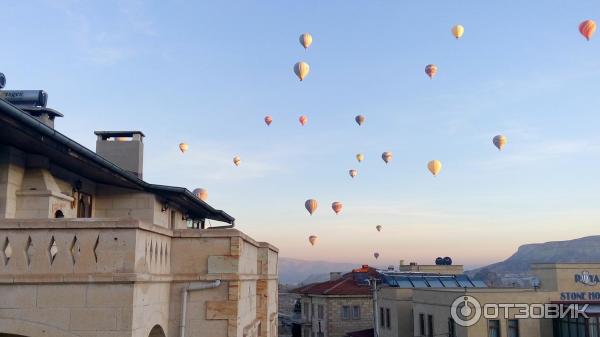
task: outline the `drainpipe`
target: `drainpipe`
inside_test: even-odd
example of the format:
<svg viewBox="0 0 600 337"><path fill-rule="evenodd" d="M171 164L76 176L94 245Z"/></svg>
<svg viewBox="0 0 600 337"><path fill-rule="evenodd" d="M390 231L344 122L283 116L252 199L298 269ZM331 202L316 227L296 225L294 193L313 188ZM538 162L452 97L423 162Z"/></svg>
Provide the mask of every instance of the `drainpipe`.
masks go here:
<svg viewBox="0 0 600 337"><path fill-rule="evenodd" d="M379 329L378 314L379 310L378 305L377 280L374 278L369 279L369 280L372 286L373 305L373 309L374 331L374 337L379 337Z"/></svg>
<svg viewBox="0 0 600 337"><path fill-rule="evenodd" d="M187 310L187 304L188 292L199 290L210 289L218 287L221 283L221 279L209 282L197 282L189 283L182 288L182 311L180 327L180 337L185 337L186 314Z"/></svg>

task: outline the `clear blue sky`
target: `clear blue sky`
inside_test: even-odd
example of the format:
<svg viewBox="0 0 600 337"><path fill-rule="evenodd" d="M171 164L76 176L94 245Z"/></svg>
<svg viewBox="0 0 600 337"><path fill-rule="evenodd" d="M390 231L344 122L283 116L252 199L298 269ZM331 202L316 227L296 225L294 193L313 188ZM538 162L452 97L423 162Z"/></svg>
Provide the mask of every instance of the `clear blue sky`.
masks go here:
<svg viewBox="0 0 600 337"><path fill-rule="evenodd" d="M3 50L0 54L0 70L7 75L7 89L45 89L49 94L49 106L64 112L65 118L57 121L57 129L92 149L95 143L94 130L139 129L146 133L145 178L151 182L209 189L211 204L236 216L239 230L280 247L282 256L373 263L372 252L381 252L378 264L396 263L400 259L430 262L438 255L451 255L459 264L478 265L504 258L523 243L567 239L599 233L600 97L597 80L600 73L600 35L588 42L577 33L580 21L590 18L600 22L600 4L597 0L581 1L237 1L46 1L9 1L1 7ZM301 59L311 64L311 73L302 84L293 76L292 65ZM445 167L436 179L427 172L425 163L432 159L440 159ZM497 152L490 140L498 133L506 134L509 142L504 152ZM310 218L302 205L307 198L318 198L321 208ZM309 31L315 39L308 52L298 44L298 35ZM449 30L457 22L465 26L465 35L457 42ZM423 72L428 62L437 64L440 72L432 81ZM344 202L344 213L335 217L329 206L334 201ZM393 151L394 159L387 167L380 158L382 151ZM310 248L306 240L309 234L320 235L320 245ZM180 156L177 147L182 140L190 144L189 153ZM366 123L360 128L352 120L358 113L366 115ZM303 129L296 119L305 113L310 119ZM230 160L239 153L242 166L236 169ZM262 119L271 114L275 122L267 129ZM353 157L360 151L367 156L361 165ZM347 173L352 167L360 171L353 181ZM385 226L381 234L374 231L377 224Z"/></svg>

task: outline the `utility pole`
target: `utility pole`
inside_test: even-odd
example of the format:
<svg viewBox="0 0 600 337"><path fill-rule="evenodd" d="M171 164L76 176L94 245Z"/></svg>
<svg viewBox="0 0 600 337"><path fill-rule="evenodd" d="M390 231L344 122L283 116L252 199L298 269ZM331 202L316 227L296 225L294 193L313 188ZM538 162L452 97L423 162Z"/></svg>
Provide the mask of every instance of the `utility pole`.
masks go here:
<svg viewBox="0 0 600 337"><path fill-rule="evenodd" d="M369 282L372 287L373 307L373 319L374 337L379 337L379 327L378 320L378 306L377 301L378 303L377 284L377 280L375 277L371 277L370 279L369 277Z"/></svg>

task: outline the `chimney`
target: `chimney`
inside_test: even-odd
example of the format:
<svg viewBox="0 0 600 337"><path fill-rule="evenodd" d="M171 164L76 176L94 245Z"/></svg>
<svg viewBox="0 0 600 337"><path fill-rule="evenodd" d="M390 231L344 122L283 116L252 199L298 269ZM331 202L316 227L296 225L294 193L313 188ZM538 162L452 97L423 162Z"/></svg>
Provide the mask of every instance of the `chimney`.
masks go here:
<svg viewBox="0 0 600 337"><path fill-rule="evenodd" d="M342 273L340 272L330 272L330 280L333 281L340 279L342 277Z"/></svg>
<svg viewBox="0 0 600 337"><path fill-rule="evenodd" d="M121 168L134 174L141 179L143 178L143 138L145 135L140 131L94 131L97 136L96 149L96 153L106 159L112 162Z"/></svg>

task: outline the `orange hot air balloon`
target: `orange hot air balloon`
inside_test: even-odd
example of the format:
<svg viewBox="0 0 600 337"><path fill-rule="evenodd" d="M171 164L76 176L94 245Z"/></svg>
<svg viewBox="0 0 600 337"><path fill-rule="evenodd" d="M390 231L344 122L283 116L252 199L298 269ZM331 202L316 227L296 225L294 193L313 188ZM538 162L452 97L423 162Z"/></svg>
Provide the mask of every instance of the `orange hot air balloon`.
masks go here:
<svg viewBox="0 0 600 337"><path fill-rule="evenodd" d="M382 228L382 226L381 225L377 225L376 228L378 232L380 232Z"/></svg>
<svg viewBox="0 0 600 337"><path fill-rule="evenodd" d="M376 259L379 259L377 258L381 255L377 252L376 252L373 254Z"/></svg>
<svg viewBox="0 0 600 337"><path fill-rule="evenodd" d="M308 118L305 116L303 115L299 117L299 121L302 126L303 126L308 122Z"/></svg>
<svg viewBox="0 0 600 337"><path fill-rule="evenodd" d="M316 210L318 206L317 200L313 199L309 199L305 201L305 207L310 214L312 215Z"/></svg>
<svg viewBox="0 0 600 337"><path fill-rule="evenodd" d="M270 126L272 122L272 120L273 120L271 116L268 115L264 117L264 121L268 127L269 126Z"/></svg>
<svg viewBox="0 0 600 337"><path fill-rule="evenodd" d="M208 198L208 192L206 189L200 188L196 188L195 190L194 188L193 194L198 198L203 201L206 201Z"/></svg>
<svg viewBox="0 0 600 337"><path fill-rule="evenodd" d="M333 210L336 214L339 214L341 212L343 205L342 203L335 201L337 202L333 202L331 206Z"/></svg>
<svg viewBox="0 0 600 337"><path fill-rule="evenodd" d="M183 153L185 153L189 148L188 144L184 143L180 143L179 146L180 151Z"/></svg>
<svg viewBox="0 0 600 337"><path fill-rule="evenodd" d="M382 154L382 158L386 164L390 161L391 161L392 157L392 153L390 152L383 152Z"/></svg>
<svg viewBox="0 0 600 337"><path fill-rule="evenodd" d="M579 26L579 30L582 35L589 41L594 33L596 29L596 23L592 20L584 20Z"/></svg>
<svg viewBox="0 0 600 337"><path fill-rule="evenodd" d="M309 241L312 246L313 246L317 243L318 239L318 237L314 235L310 235L312 236L309 236Z"/></svg>
<svg viewBox="0 0 600 337"><path fill-rule="evenodd" d="M350 172L349 173L352 178L356 177L358 173L356 169L352 169L348 171Z"/></svg>
<svg viewBox="0 0 600 337"><path fill-rule="evenodd" d="M356 123L360 126L365 122L365 117L362 115L357 115L355 118Z"/></svg>
<svg viewBox="0 0 600 337"><path fill-rule="evenodd" d="M430 78L431 79L435 76L438 70L437 66L433 64L430 64L426 66L425 71L426 73Z"/></svg>
<svg viewBox="0 0 600 337"><path fill-rule="evenodd" d="M239 155L236 155L233 159L233 163L237 166L239 166L241 162L241 159Z"/></svg>

